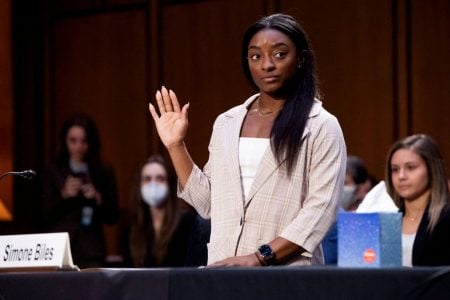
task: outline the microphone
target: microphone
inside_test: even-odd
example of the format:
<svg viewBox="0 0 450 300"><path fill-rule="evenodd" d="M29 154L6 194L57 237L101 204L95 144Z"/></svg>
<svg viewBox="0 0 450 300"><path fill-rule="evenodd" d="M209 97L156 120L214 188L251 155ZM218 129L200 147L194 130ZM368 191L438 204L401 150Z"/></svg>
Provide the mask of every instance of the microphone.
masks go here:
<svg viewBox="0 0 450 300"><path fill-rule="evenodd" d="M29 180L33 179L36 175L36 172L33 170L23 170L25 171L11 172L7 172L0 175L0 180L4 177L9 175L18 176L19 176L25 179Z"/></svg>

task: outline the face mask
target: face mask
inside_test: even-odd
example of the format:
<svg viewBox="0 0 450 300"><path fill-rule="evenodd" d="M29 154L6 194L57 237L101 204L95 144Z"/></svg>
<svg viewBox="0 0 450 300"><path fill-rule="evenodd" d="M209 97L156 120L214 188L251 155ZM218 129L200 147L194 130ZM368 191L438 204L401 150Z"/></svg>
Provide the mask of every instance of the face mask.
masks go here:
<svg viewBox="0 0 450 300"><path fill-rule="evenodd" d="M145 202L149 205L153 207L157 207L161 205L166 199L166 197L168 194L168 189L167 185L158 183L149 183L142 186L141 187L141 195L144 201Z"/></svg>
<svg viewBox="0 0 450 300"><path fill-rule="evenodd" d="M354 185L346 186L345 184L344 187L343 191L341 195L340 203L342 208L345 210L347 210L354 202L355 198L356 186Z"/></svg>

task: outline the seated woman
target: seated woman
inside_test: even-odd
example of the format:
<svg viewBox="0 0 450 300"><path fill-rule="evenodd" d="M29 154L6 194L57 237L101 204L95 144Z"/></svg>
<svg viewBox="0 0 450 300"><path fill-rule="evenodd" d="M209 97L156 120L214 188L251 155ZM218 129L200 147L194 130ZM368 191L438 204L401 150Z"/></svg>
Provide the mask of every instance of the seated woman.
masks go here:
<svg viewBox="0 0 450 300"><path fill-rule="evenodd" d="M391 148L387 157L386 174L385 180L388 192L403 214L402 231L403 266L427 266L450 265L450 217L449 188L447 182L447 177L443 160L437 145L429 136L420 134L410 136L395 143Z"/></svg>
<svg viewBox="0 0 450 300"><path fill-rule="evenodd" d="M188 211L182 213L176 193L176 179L172 170L161 155L154 155L149 157L141 169L139 183L134 196L132 218L127 233L124 252L125 266L138 267L170 267L185 266L189 260L189 265L206 264L205 249L201 248L206 246L206 241L195 240L196 244L190 244L190 235L193 230L198 232L199 228L194 228L193 223L198 224L195 213Z"/></svg>

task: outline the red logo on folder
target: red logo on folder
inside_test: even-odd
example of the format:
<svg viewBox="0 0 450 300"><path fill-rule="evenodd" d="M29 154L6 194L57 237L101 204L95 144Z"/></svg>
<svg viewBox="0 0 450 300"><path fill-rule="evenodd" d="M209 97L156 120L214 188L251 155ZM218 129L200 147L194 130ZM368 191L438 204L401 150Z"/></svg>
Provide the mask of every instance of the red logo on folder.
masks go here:
<svg viewBox="0 0 450 300"><path fill-rule="evenodd" d="M365 262L369 264L374 262L376 258L376 254L374 250L372 249L368 249L364 251L363 258Z"/></svg>

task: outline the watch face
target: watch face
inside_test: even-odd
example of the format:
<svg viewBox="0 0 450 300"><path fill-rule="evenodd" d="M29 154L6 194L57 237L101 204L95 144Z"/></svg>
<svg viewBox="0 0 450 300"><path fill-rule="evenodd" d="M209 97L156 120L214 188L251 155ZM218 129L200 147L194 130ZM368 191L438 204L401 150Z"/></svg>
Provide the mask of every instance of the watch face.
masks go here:
<svg viewBox="0 0 450 300"><path fill-rule="evenodd" d="M258 249L261 254L265 260L269 260L274 257L272 256L274 255L270 246L265 244L265 245L260 246Z"/></svg>

